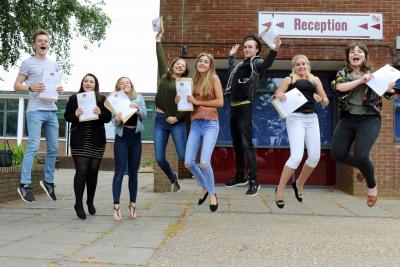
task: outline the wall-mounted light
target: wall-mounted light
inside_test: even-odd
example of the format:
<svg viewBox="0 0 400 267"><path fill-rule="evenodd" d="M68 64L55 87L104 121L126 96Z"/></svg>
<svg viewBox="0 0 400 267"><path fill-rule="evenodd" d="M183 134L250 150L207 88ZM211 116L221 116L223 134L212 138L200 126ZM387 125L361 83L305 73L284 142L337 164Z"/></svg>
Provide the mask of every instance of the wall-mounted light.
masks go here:
<svg viewBox="0 0 400 267"><path fill-rule="evenodd" d="M188 52L188 47L184 45L182 45L181 48L181 56L183 57L187 56Z"/></svg>

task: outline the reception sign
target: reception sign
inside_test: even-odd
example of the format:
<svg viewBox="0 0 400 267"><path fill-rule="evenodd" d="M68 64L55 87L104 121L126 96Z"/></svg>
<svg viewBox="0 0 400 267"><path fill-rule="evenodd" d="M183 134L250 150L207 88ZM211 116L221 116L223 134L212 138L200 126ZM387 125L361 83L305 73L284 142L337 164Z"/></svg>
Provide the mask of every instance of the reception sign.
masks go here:
<svg viewBox="0 0 400 267"><path fill-rule="evenodd" d="M274 19L279 36L286 38L320 38L343 39L383 39L383 18L382 14L376 13L318 13L296 12L275 12L264 11L259 12L258 27L259 35L269 27Z"/></svg>

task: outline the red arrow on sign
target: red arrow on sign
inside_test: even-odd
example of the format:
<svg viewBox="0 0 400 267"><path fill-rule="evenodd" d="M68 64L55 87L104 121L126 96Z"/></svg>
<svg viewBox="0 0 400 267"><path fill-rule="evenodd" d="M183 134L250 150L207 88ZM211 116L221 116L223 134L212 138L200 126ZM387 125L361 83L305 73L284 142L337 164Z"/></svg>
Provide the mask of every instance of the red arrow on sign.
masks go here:
<svg viewBox="0 0 400 267"><path fill-rule="evenodd" d="M364 23L366 24L359 25L359 27L364 29L367 30L368 30L368 23Z"/></svg>
<svg viewBox="0 0 400 267"><path fill-rule="evenodd" d="M374 25L373 25L370 27L380 30L380 24L376 24Z"/></svg>
<svg viewBox="0 0 400 267"><path fill-rule="evenodd" d="M262 24L262 25L268 28L270 28L271 24L271 22L269 22Z"/></svg>
<svg viewBox="0 0 400 267"><path fill-rule="evenodd" d="M280 22L282 23L277 23L276 25L277 27L284 28L284 22Z"/></svg>

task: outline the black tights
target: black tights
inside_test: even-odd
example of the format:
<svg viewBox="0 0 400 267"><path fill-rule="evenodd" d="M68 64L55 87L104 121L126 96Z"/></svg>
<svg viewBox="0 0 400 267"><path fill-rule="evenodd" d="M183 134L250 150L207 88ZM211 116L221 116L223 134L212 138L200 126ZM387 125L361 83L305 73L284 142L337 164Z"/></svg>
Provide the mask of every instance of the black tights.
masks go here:
<svg viewBox="0 0 400 267"><path fill-rule="evenodd" d="M101 159L83 157L79 156L73 156L76 172L74 179L74 188L76 203L76 205L82 205L82 201L85 188L85 183L87 188L87 203L93 203L96 188L97 184L98 174L99 166L100 168Z"/></svg>
<svg viewBox="0 0 400 267"><path fill-rule="evenodd" d="M381 121L378 116L370 115L347 115L338 120L333 136L331 152L334 160L338 162L343 163L358 168L365 178L368 188L374 188L376 184L373 164L370 159L370 152L379 134L381 127ZM350 148L353 142L354 144L354 151L350 153Z"/></svg>

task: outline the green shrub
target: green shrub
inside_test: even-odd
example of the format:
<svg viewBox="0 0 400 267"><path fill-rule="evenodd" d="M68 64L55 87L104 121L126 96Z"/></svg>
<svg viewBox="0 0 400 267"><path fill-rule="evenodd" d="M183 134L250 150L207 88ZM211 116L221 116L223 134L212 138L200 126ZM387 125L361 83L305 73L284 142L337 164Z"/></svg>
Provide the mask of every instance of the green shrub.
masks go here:
<svg viewBox="0 0 400 267"><path fill-rule="evenodd" d="M15 146L11 146L10 149L12 150L13 154L12 166L17 166L22 164L23 159L25 151L24 147L21 145L17 145ZM38 164L39 160L38 159L37 153L34 158L33 165ZM4 144L0 144L0 149L6 149L6 146L8 150L8 147Z"/></svg>

